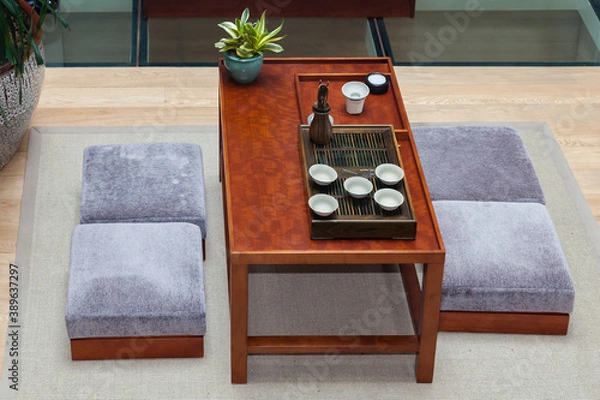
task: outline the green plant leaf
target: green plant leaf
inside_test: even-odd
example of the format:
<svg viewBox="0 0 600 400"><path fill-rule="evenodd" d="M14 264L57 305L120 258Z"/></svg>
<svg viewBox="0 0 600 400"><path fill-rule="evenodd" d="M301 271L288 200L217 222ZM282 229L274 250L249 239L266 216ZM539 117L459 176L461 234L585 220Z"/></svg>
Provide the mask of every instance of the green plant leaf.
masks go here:
<svg viewBox="0 0 600 400"><path fill-rule="evenodd" d="M44 64L44 60L40 50L36 42L32 40L31 47L34 53L37 65L42 65Z"/></svg>
<svg viewBox="0 0 600 400"><path fill-rule="evenodd" d="M269 35L274 36L276 35L282 30L284 22L282 22L279 26L269 33Z"/></svg>
<svg viewBox="0 0 600 400"><path fill-rule="evenodd" d="M283 51L283 47L280 45L276 43L267 43L263 48L264 50L268 50L273 52L275 53L279 53Z"/></svg>
<svg viewBox="0 0 600 400"><path fill-rule="evenodd" d="M250 13L249 8L245 8L242 13L240 20L242 25L246 25L249 18Z"/></svg>
<svg viewBox="0 0 600 400"><path fill-rule="evenodd" d="M258 20L257 25L257 31L261 34L265 33L266 31L266 9L262 14L260 19Z"/></svg>
<svg viewBox="0 0 600 400"><path fill-rule="evenodd" d="M283 51L283 47L279 45L271 45L281 40L286 36L275 37L282 30L283 22L271 32L268 31L266 24L266 11L262 13L261 17L255 22L249 22L250 13L249 8L245 8L240 17L235 19L235 23L226 21L217 25L225 30L231 38L222 38L214 45L220 52L235 51L236 55L241 58L249 58L258 54L262 55L264 50L279 52Z"/></svg>
<svg viewBox="0 0 600 400"><path fill-rule="evenodd" d="M236 25L233 23L229 21L224 21L226 22L219 23L218 26L224 30L225 30L227 34L234 38L239 36L240 34L238 29Z"/></svg>
<svg viewBox="0 0 600 400"><path fill-rule="evenodd" d="M286 36L274 37L277 33L281 32L280 31L282 26L281 24L277 29L268 34L261 38L258 44L258 47L262 47L269 43L274 42L276 42L282 40Z"/></svg>
<svg viewBox="0 0 600 400"><path fill-rule="evenodd" d="M20 13L20 7L16 1L12 0L1 0L0 2L2 3L2 7L7 9L8 13L11 15L16 15L19 11Z"/></svg>
<svg viewBox="0 0 600 400"><path fill-rule="evenodd" d="M250 24L246 26L245 35L245 39L248 40L255 39L259 34L257 30L253 25Z"/></svg>

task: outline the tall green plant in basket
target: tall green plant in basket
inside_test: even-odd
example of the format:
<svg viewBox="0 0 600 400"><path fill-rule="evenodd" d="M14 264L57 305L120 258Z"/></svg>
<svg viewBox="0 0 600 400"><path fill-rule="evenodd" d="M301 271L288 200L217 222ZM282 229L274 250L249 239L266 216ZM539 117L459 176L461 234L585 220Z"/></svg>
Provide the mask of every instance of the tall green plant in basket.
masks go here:
<svg viewBox="0 0 600 400"><path fill-rule="evenodd" d="M68 27L66 22L58 12L59 4L57 0L34 0L29 2L22 0L0 0L0 7L2 11L0 15L0 28L3 39L0 43L0 68L14 68L14 73L20 83L20 99L22 99L22 85L25 66L30 54L34 53L36 65L41 65L45 62L40 47L43 23L48 15L53 15L64 27ZM4 110L0 108L4 120L5 118Z"/></svg>
<svg viewBox="0 0 600 400"><path fill-rule="evenodd" d="M0 43L0 169L6 164L16 152L21 141L26 132L38 100L44 76L44 56L42 42L42 26L47 17L52 16L64 27L68 27L66 22L59 13L59 5L58 0L0 0L0 29L2 36Z"/></svg>

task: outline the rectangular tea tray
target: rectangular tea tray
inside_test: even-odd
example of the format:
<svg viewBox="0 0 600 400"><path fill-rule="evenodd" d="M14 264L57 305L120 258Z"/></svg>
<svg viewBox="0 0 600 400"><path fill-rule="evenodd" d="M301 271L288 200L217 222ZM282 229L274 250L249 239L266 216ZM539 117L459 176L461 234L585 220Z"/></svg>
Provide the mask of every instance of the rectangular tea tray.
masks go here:
<svg viewBox="0 0 600 400"><path fill-rule="evenodd" d="M308 198L317 193L326 193L338 199L339 207L335 213L327 217L322 217L313 213L307 205L307 209L310 215L311 239L415 239L416 231L416 222L409 192L404 179L392 186L385 185L375 177L375 168L382 163L393 163L402 167L393 127L389 125L334 125L332 139L327 145L314 144L309 138L309 125L299 125L302 158ZM386 187L396 189L403 194L405 201L398 209L391 211L382 210L373 199L374 191ZM351 176L361 176L370 180L374 187L373 192L367 197L360 199L353 198L343 189L343 182ZM315 163L326 164L334 168L338 174L338 179L329 186L320 186L313 182L308 173L308 168Z"/></svg>

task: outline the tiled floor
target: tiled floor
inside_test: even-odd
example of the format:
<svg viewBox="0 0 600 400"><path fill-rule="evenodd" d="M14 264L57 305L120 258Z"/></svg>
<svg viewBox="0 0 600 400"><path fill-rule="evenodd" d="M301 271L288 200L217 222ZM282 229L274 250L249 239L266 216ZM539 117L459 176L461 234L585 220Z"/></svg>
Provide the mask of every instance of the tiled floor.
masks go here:
<svg viewBox="0 0 600 400"><path fill-rule="evenodd" d="M459 10L418 10L414 19L388 18L368 19L286 18L283 32L288 36L281 42L285 49L281 56L291 57L308 56L390 56L397 65L423 64L430 65L485 65L489 64L566 65L600 65L600 24L590 5L587 14L580 9L500 11L489 10L472 14ZM138 17L138 11L134 5L131 12L73 13L66 15L72 30L64 31L47 27L44 40L49 65L67 66L74 65L214 65L220 56L213 44L225 34L216 24L223 19L195 18L145 20ZM267 24L272 27L277 26L282 20L271 17Z"/></svg>

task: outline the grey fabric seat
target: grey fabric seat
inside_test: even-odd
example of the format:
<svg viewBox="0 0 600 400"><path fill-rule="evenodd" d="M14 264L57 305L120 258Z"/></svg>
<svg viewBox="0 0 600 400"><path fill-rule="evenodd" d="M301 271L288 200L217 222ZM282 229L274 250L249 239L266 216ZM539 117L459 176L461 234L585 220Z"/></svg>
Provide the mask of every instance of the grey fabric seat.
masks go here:
<svg viewBox="0 0 600 400"><path fill-rule="evenodd" d="M543 192L529 156L517 131L512 128L504 126L429 126L413 128L413 134L432 200L500 201L509 202L532 202L545 203Z"/></svg>
<svg viewBox="0 0 600 400"><path fill-rule="evenodd" d="M434 206L446 250L441 310L492 312L532 312L569 314L573 310L574 298L574 287L565 258L548 211L544 205L537 203L480 202L459 201L435 201Z"/></svg>
<svg viewBox="0 0 600 400"><path fill-rule="evenodd" d="M189 222L197 225L201 228L203 239L206 235L206 209L202 151L199 145L184 143L143 143L139 144L122 144L91 146L85 149L82 182L81 223L148 222Z"/></svg>
<svg viewBox="0 0 600 400"><path fill-rule="evenodd" d="M97 338L184 336L203 336L206 328L203 264L201 255L202 237L199 227L188 223L144 223L140 224L120 223L116 224L95 224L79 225L75 227L72 237L66 316L67 331L70 339Z"/></svg>

